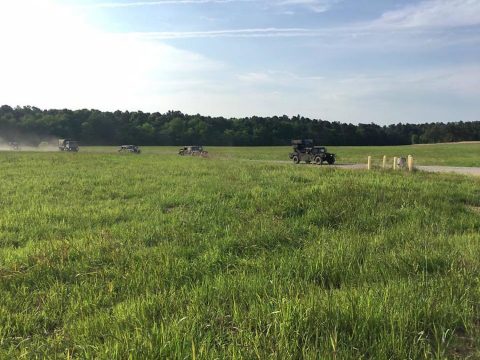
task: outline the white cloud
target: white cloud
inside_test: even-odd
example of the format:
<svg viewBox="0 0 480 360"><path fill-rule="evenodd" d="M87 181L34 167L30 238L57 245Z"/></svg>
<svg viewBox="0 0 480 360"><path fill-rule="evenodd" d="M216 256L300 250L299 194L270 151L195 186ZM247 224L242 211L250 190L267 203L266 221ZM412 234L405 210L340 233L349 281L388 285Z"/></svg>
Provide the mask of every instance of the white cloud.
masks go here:
<svg viewBox="0 0 480 360"><path fill-rule="evenodd" d="M245 28L193 31L171 31L140 33L133 34L141 38L161 40L168 39L191 38L255 38L308 37L322 38L328 41L333 40L338 43L344 41L356 47L369 37L387 37L398 34L402 34L410 38L403 44L412 45L420 43L423 45L448 45L459 41L478 42L479 38L479 31L468 32L469 27L480 25L480 0L428 0L412 5L406 6L396 10L386 12L377 19L369 22L357 23L339 27L321 28L280 28L276 27L264 28ZM266 6L287 7L282 13L290 16L295 13L290 9L297 6L308 8L313 11L322 12L329 10L335 4L344 0L266 0ZM233 2L243 0L165 0L159 3L171 1L202 2L218 1ZM119 6L128 6L141 3L119 3ZM463 29L463 32L452 33L451 28ZM426 41L422 36L430 37Z"/></svg>
<svg viewBox="0 0 480 360"><path fill-rule="evenodd" d="M186 4L206 4L210 3L225 4L239 2L250 2L254 3L257 2L261 4L261 1L251 0L162 0L158 1L140 1L120 2L116 1L106 2L102 2L95 4L89 5L86 7L97 8L120 8L135 7L158 6L177 4L179 5ZM344 0L268 0L264 2L269 6L291 7L296 6L303 7L315 12L319 13L327 11L335 4Z"/></svg>
<svg viewBox="0 0 480 360"><path fill-rule="evenodd" d="M312 11L319 13L325 12L329 10L337 3L344 0L278 0L273 2L274 4L280 6L301 6L309 9Z"/></svg>
<svg viewBox="0 0 480 360"><path fill-rule="evenodd" d="M275 71L269 70L262 72L253 72L241 73L236 76L239 81L244 84L256 86L269 85L289 87L292 88L297 84L302 87L305 87L305 85L314 83L314 82L326 80L324 76L301 76L297 74L291 72L285 71Z"/></svg>
<svg viewBox="0 0 480 360"><path fill-rule="evenodd" d="M437 94L449 95L453 97L474 98L480 95L480 88L474 84L480 83L480 65L462 65L460 66L455 66L422 70L399 71L387 73L381 73L366 75L357 75L338 79L330 82L337 85L331 91L353 98L364 100L368 98L381 98L385 96L391 98L396 94L409 94L413 97L417 96L420 100L424 96L439 95Z"/></svg>
<svg viewBox="0 0 480 360"><path fill-rule="evenodd" d="M159 6L177 4L201 4L214 3L223 4L235 2L252 2L256 0L162 0L160 1L144 1L122 2L106 2L94 4L86 6L92 8L121 8L136 7L155 6Z"/></svg>
<svg viewBox="0 0 480 360"><path fill-rule="evenodd" d="M418 4L407 6L397 10L386 12L377 20L371 25L380 27L401 28L420 28L443 27L456 27L480 25L480 0L431 0L425 1Z"/></svg>
<svg viewBox="0 0 480 360"><path fill-rule="evenodd" d="M301 28L245 28L243 29L229 29L205 31L182 31L160 32L147 32L131 33L129 35L144 39L155 40L187 38L219 38L223 37L234 38L249 38L272 37L296 37L319 36L330 31Z"/></svg>
<svg viewBox="0 0 480 360"><path fill-rule="evenodd" d="M168 45L131 36L127 34L109 34L89 26L77 13L50 0L22 0L8 3L0 2L0 41L5 50L0 58L0 98L4 103L48 107L95 107L103 109L132 108L140 108L150 105L145 102L151 94L158 94L178 91L179 87L207 81L211 74L221 68L221 64L195 53L178 49Z"/></svg>
<svg viewBox="0 0 480 360"><path fill-rule="evenodd" d="M453 46L477 46L480 42L480 33L469 28L456 29L454 32L447 29L430 29L384 28L367 24L359 24L348 27L319 29L299 28L253 28L198 31L170 31L129 33L130 36L149 41L154 40L186 39L243 38L255 39L286 38L302 38L307 39L301 43L303 49L321 48L330 51L339 50L352 53L358 50L378 52L391 52L418 51L425 52L433 49L446 48Z"/></svg>
<svg viewBox="0 0 480 360"><path fill-rule="evenodd" d="M367 74L355 74L344 76L323 75L307 76L286 72L264 71L245 73L236 76L241 85L237 90L243 94L237 98L256 109L256 114L268 115L277 114L295 115L299 112L303 115L335 121L352 122L375 122L379 123L407 121L439 121L478 120L478 109L472 105L480 95L480 65L463 65L426 70L385 72L371 72ZM229 109L237 109L239 115L248 115L248 109L243 108L233 100L229 100Z"/></svg>

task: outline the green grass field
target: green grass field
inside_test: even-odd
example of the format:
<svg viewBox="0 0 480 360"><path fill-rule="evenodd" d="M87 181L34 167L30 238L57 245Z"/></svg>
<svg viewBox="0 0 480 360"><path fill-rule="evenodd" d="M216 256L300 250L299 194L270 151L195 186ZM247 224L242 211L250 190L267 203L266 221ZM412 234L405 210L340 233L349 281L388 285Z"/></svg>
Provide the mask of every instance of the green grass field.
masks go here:
<svg viewBox="0 0 480 360"><path fill-rule="evenodd" d="M142 155L117 155L114 148L84 148L79 154L0 152L0 359L21 358L170 359L426 359L480 359L480 178L415 172L358 171L260 161L228 161L224 159L263 159L284 160L289 148L213 148L209 159L176 156L174 148L145 148ZM397 148L363 148L335 149L341 162L354 162L368 155L392 155L413 153L422 164L474 165L480 145L461 145L453 151L448 147L440 145Z"/></svg>

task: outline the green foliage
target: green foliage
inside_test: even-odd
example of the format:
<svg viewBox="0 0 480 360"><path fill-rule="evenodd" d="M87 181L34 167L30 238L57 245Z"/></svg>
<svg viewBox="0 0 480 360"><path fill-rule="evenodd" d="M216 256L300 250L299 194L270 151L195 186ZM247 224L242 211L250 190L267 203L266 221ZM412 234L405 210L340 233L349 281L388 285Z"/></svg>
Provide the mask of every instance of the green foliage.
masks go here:
<svg viewBox="0 0 480 360"><path fill-rule="evenodd" d="M393 124L385 127L373 124L362 124L356 125L310 119L299 116L252 117L237 119L184 114L178 111L170 111L166 113L120 112L102 112L95 110L42 110L32 107L18 107L14 109L6 105L0 107L0 135L9 141L28 142L28 145L36 145L47 136L55 136L61 138L72 138L80 141L82 145L110 145L132 143L143 145L180 145L191 144L235 146L257 146L288 145L293 138L312 138L317 144L328 145L404 145L413 143L427 143L480 140L480 122L464 122L417 124Z"/></svg>
<svg viewBox="0 0 480 360"><path fill-rule="evenodd" d="M479 357L480 252L479 179L420 173L365 172L257 161L193 158L147 152L141 156L88 153L0 153L0 358L30 358L169 359L280 358L383 359Z"/></svg>

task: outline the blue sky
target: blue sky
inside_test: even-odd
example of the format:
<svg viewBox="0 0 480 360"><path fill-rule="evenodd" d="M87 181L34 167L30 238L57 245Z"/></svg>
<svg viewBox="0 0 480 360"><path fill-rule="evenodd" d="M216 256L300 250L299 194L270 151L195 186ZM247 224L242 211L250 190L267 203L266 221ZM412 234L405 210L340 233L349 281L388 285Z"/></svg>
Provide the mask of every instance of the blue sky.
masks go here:
<svg viewBox="0 0 480 360"><path fill-rule="evenodd" d="M480 120L480 0L369 0L164 0L156 1L112 0L108 1L76 0L3 0L0 4L0 39L10 55L0 59L0 102L12 105L33 105L41 107L98 108L104 110L179 111L231 117L259 115L301 115L335 121L356 123L375 122L381 124L401 122L462 121Z"/></svg>

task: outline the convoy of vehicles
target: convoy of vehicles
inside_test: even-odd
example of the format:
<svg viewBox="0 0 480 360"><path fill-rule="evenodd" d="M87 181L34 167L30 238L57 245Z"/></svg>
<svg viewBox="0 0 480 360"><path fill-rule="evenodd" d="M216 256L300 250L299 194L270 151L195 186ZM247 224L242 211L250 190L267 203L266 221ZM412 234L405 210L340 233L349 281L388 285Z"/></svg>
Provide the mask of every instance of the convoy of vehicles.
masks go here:
<svg viewBox="0 0 480 360"><path fill-rule="evenodd" d="M309 139L302 139L300 140L292 140L293 152L289 153L289 158L296 164L301 162L310 163L314 163L318 165L325 163L332 165L336 162L336 155L328 152L325 146L315 146L313 140ZM181 147L178 154L182 156L199 156L204 157L208 156L208 152L204 150L202 146L195 145ZM60 151L73 152L79 152L79 147L78 142L70 139L58 139L58 147ZM125 152L138 154L142 153L138 145L121 145L118 150L118 152ZM9 142L8 144L12 150L19 150L19 146L17 142Z"/></svg>

